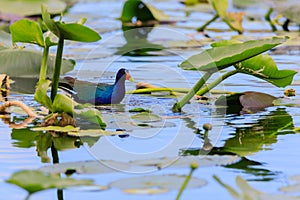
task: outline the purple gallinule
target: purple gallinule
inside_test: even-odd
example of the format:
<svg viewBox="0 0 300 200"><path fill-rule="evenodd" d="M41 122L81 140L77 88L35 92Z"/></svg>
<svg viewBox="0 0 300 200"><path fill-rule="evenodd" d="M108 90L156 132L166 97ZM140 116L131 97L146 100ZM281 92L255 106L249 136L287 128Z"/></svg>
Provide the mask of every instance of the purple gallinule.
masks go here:
<svg viewBox="0 0 300 200"><path fill-rule="evenodd" d="M116 104L120 103L123 99L125 95L125 80L133 81L133 80L127 69L122 68L117 72L115 81L112 85L104 83L99 83L97 84L89 82L77 80L71 77L65 77L63 82L60 83L59 86L62 89L69 92L73 97L75 101L82 103L90 103L95 105L104 104Z"/></svg>

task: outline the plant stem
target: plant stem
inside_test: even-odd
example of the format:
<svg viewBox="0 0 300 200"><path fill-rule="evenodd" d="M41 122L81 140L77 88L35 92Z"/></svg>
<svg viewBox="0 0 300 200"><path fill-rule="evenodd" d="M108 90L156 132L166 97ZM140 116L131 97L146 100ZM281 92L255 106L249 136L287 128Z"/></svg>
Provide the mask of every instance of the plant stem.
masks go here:
<svg viewBox="0 0 300 200"><path fill-rule="evenodd" d="M269 8L264 18L265 18L266 21L269 22L269 23L271 27L273 32L277 31L277 29L273 22L272 21L270 17L270 16L273 11L273 9L271 8Z"/></svg>
<svg viewBox="0 0 300 200"><path fill-rule="evenodd" d="M54 99L57 93L59 81L60 73L61 69L62 57L64 42L64 38L62 34L59 38L57 50L56 56L55 67L53 76L51 92L51 100L54 101Z"/></svg>
<svg viewBox="0 0 300 200"><path fill-rule="evenodd" d="M204 31L207 26L211 23L215 21L215 20L219 18L219 15L217 14L215 14L213 18L205 23L205 24L198 28L197 29L198 32L200 32Z"/></svg>
<svg viewBox="0 0 300 200"><path fill-rule="evenodd" d="M239 70L232 70L234 71L230 71L224 74L220 77L215 80L211 83L206 86L201 88L201 89L195 94L200 96L203 95L215 87L221 82L227 78L239 72Z"/></svg>
<svg viewBox="0 0 300 200"><path fill-rule="evenodd" d="M59 163L59 158L57 149L55 147L53 141L51 147L51 151L53 162L53 164L55 164Z"/></svg>
<svg viewBox="0 0 300 200"><path fill-rule="evenodd" d="M188 183L190 180L192 176L192 174L194 171L194 170L198 168L198 164L196 163L191 163L190 169L191 169L189 173L186 177L183 183L180 188L178 193L176 197L176 200L179 200L185 188L187 187Z"/></svg>
<svg viewBox="0 0 300 200"><path fill-rule="evenodd" d="M191 98L193 98L193 97L198 90L204 85L207 80L212 74L211 72L206 72L201 78L194 86L180 101L175 103L172 108L173 112L180 112L182 107L187 103L188 103Z"/></svg>
<svg viewBox="0 0 300 200"><path fill-rule="evenodd" d="M40 71L40 75L39 80L44 80L46 79L47 67L47 63L49 51L49 46L46 45L44 48L43 54L41 67Z"/></svg>

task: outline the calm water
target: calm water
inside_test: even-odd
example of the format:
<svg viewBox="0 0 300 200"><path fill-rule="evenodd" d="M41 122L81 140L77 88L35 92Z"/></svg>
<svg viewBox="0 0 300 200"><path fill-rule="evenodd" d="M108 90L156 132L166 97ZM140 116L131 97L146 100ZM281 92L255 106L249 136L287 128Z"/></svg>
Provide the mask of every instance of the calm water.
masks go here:
<svg viewBox="0 0 300 200"><path fill-rule="evenodd" d="M209 132L208 139L213 147L209 154L236 154L241 156L237 163L225 166L200 167L194 172L193 176L207 181L207 185L201 188L185 190L181 199L193 199L200 197L206 197L212 199L232 199L229 193L212 178L215 174L224 182L236 188L235 180L236 176L241 176L253 187L262 192L273 194L280 194L279 188L293 183L288 177L300 174L300 162L298 158L300 136L291 130L300 126L300 108L292 107L272 107L258 113L241 115L233 114L225 114L213 105L213 101L208 104L193 102L185 107L181 115L172 113L171 108L176 99L160 96L126 95L120 108L102 110L103 118L108 124L108 130L125 129L128 137L111 136L103 137L81 137L82 145L78 139L69 137L52 137L59 152L60 163L93 160L112 160L126 162L134 160L148 159L198 153L204 143L202 124L207 122L213 124L213 130ZM184 6L175 1L150 1L154 5L180 21L174 24L158 26L152 29L138 31L146 36L148 42L141 47L148 48L160 44L167 48L161 51L149 51L147 56L121 56L116 52L127 49L120 21L116 19L120 15L123 3L118 1L82 1L75 5L64 18L67 22L83 17L88 17L87 24L97 30L103 38L99 43L83 44L68 42L64 52L66 56L76 59L77 63L74 70L67 75L90 81L113 82L115 71L122 67L129 69L136 82L142 81L166 87L190 88L201 76L201 72L183 71L177 66L183 59L198 52L203 48L207 48L210 41L201 34L197 34L194 30L212 16L208 13L184 12ZM12 173L25 169L37 169L51 163L43 163L38 154L36 145L44 133L12 128L8 123L25 116L19 114L3 117L0 126L0 180L1 196L7 199L24 199L27 193L18 187L5 183ZM64 199L175 199L177 191L173 190L166 193L154 195L129 195L116 188L100 191L81 188L64 189ZM116 171L112 173L71 175L79 179L89 178L101 185L108 185L112 182L125 178L154 175L172 174L185 175L189 172L189 168L165 168L161 170L132 169L127 171L114 166ZM278 97L283 96L283 89L246 75L237 75L223 82L217 89L240 92L247 91L256 91L265 92ZM134 126L135 121L131 118L134 114L127 112L136 106L150 109L162 118L159 123L151 122L149 127ZM244 35L250 38L276 35L269 31L269 25L263 22L250 21L246 19L244 25L246 31ZM272 55L279 68L299 70L299 51L279 54ZM218 21L212 24L207 32L214 40L229 39L237 34L228 30L223 22ZM35 193L30 199L57 199L56 189ZM37 106L34 102L31 94L12 94L12 98L22 100L32 106ZM298 93L300 80L297 74L291 87ZM249 9L249 14L258 17L263 16L264 8L258 14ZM50 150L45 150L43 159L52 159ZM125 87L130 90L135 88L135 84L127 82ZM214 99L215 95L207 94ZM22 123L21 119L15 123Z"/></svg>

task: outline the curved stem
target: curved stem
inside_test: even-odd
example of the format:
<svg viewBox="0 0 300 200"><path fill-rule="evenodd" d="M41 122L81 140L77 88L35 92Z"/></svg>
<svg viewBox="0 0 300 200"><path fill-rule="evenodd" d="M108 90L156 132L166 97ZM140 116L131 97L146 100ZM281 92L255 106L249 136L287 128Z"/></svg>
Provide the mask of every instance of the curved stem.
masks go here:
<svg viewBox="0 0 300 200"><path fill-rule="evenodd" d="M198 32L200 32L204 31L206 27L220 17L219 16L217 13L215 16L214 14L214 17L210 20L205 23L205 24L198 28L197 29Z"/></svg>
<svg viewBox="0 0 300 200"><path fill-rule="evenodd" d="M176 200L179 200L183 192L187 186L189 182L192 177L192 174L194 171L198 166L197 164L191 163L191 169L189 173L186 177L183 183L180 188L178 193L176 197Z"/></svg>
<svg viewBox="0 0 300 200"><path fill-rule="evenodd" d="M64 38L62 34L59 39L58 44L56 56L55 67L53 76L51 92L51 100L54 101L54 99L57 93L59 81L60 74L61 68L62 58L64 42Z"/></svg>
<svg viewBox="0 0 300 200"><path fill-rule="evenodd" d="M215 87L221 82L225 79L239 72L239 70L232 70L234 71L230 71L224 74L220 77L215 80L206 86L201 88L201 89L195 94L200 96L203 95Z"/></svg>
<svg viewBox="0 0 300 200"><path fill-rule="evenodd" d="M206 72L202 77L194 86L180 101L175 103L172 108L173 112L180 112L182 107L187 103L189 102L192 97L193 99L193 97L197 91L201 88L210 77L212 74L212 72Z"/></svg>
<svg viewBox="0 0 300 200"><path fill-rule="evenodd" d="M41 68L40 71L40 75L39 80L44 80L46 79L47 67L47 63L49 51L49 46L45 46L43 53L42 60Z"/></svg>
<svg viewBox="0 0 300 200"><path fill-rule="evenodd" d="M273 12L273 8L269 8L266 14L265 13L265 17L264 17L267 22L269 22L269 23L271 27L273 32L277 31L277 29L273 22L272 21L270 17L272 12Z"/></svg>

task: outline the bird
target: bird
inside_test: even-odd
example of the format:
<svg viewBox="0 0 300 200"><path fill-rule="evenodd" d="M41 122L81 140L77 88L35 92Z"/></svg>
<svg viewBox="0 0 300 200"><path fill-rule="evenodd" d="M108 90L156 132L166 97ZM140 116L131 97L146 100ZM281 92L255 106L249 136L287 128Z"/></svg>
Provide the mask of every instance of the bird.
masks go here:
<svg viewBox="0 0 300 200"><path fill-rule="evenodd" d="M59 84L59 88L69 93L77 103L90 103L95 105L110 104L119 104L123 99L125 95L125 81L128 80L132 82L134 81L127 69L121 68L117 72L114 84L99 83L97 84L85 81L81 81L69 76L65 77Z"/></svg>

